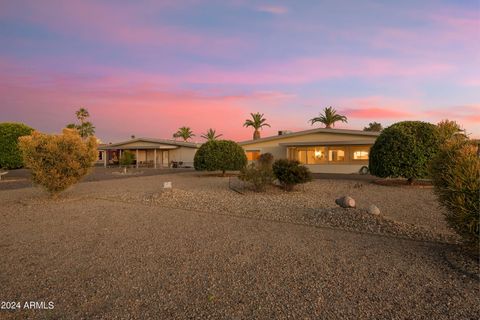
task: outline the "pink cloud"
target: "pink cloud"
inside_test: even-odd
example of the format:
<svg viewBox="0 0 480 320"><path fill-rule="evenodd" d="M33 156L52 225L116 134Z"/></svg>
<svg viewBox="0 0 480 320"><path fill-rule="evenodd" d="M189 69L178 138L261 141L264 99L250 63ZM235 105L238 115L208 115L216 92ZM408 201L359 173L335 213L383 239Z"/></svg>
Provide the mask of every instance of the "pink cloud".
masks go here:
<svg viewBox="0 0 480 320"><path fill-rule="evenodd" d="M288 9L287 8L283 6L273 5L261 5L263 6L259 6L255 9L258 11L272 14L277 15L282 15L287 13L288 11Z"/></svg>

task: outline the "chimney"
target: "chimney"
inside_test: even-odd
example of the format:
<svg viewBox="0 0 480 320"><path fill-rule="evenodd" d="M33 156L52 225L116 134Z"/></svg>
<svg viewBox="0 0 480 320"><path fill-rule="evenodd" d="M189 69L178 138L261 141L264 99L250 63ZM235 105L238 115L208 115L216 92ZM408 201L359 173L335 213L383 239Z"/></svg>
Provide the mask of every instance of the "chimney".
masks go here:
<svg viewBox="0 0 480 320"><path fill-rule="evenodd" d="M280 136L292 133L292 131L288 130L281 130L279 131L278 132L278 136Z"/></svg>

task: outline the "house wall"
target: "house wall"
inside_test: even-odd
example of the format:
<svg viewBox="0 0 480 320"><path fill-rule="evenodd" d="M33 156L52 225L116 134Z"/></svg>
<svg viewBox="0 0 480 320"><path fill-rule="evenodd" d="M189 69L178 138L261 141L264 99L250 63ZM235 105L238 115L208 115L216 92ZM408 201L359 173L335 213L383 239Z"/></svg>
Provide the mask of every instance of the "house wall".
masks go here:
<svg viewBox="0 0 480 320"><path fill-rule="evenodd" d="M194 148L182 147L177 148L179 149L169 150L169 161L177 161L177 162L181 161L183 162L183 166L189 166L193 167L193 163L195 154L198 149Z"/></svg>
<svg viewBox="0 0 480 320"><path fill-rule="evenodd" d="M317 142L320 146L323 142L360 141L371 141L372 146L373 145L377 137L373 136L338 133L311 133L309 134L287 137L266 141L254 142L242 145L245 151L252 151L257 150L263 153L271 153L274 157L274 159L287 158L287 147L279 145L283 143L294 143ZM354 164L348 162L341 164L324 164L306 165L313 173L358 173L361 168L366 165L368 166L368 161L360 161ZM340 147L343 144L339 143Z"/></svg>

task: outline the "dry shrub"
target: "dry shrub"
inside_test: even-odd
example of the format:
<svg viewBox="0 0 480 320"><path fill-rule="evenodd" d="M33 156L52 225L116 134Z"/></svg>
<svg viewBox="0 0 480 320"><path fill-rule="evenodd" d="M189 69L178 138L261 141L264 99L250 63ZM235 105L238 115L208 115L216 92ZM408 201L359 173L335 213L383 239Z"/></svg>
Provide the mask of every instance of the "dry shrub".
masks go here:
<svg viewBox="0 0 480 320"><path fill-rule="evenodd" d="M441 204L447 209L446 218L448 225L456 231L463 239L466 244L477 252L479 252L479 230L480 194L480 159L477 153L477 146L470 140L461 135L456 135L441 146L440 150L432 162L431 169L435 190Z"/></svg>
<svg viewBox="0 0 480 320"><path fill-rule="evenodd" d="M80 136L76 130L68 129L64 129L62 134L55 135L43 134L38 132L34 132L29 136L24 136L19 139L19 145L25 166L31 170L32 178L33 182L44 187L52 196L56 196L60 192L72 185L79 182L90 170L96 161L97 155L97 143L95 137L90 137L84 140Z"/></svg>

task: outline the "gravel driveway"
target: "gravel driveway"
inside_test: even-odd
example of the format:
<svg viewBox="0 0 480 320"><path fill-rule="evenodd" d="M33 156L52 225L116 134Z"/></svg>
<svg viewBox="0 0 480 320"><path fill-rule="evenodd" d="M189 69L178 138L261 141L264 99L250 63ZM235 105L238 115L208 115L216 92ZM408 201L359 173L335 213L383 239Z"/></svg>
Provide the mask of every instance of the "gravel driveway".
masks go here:
<svg viewBox="0 0 480 320"><path fill-rule="evenodd" d="M293 222L286 219L272 220L250 215L240 216L218 212L169 208L142 199L160 191L164 180L172 180L178 190L194 193L202 191L221 192L229 181L221 178L194 177L188 174L83 183L66 192L60 200L47 200L43 192L30 188L0 192L1 209L0 244L2 255L0 262L0 295L2 301L52 301L56 307L51 310L0 311L0 318L109 319L225 319L472 319L477 318L480 307L479 283L448 264L443 255L457 251L457 245L434 242L413 241L389 236L352 232ZM132 201L121 198L125 193L135 197ZM318 190L324 184L306 186Z"/></svg>

